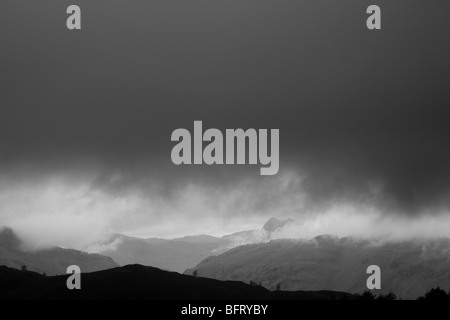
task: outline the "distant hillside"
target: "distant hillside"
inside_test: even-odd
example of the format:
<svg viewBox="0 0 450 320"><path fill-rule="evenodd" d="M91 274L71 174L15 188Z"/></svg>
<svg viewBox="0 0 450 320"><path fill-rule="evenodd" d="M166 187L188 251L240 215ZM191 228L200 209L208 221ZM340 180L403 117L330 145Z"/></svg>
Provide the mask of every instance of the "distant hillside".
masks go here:
<svg viewBox="0 0 450 320"><path fill-rule="evenodd" d="M339 238L331 236L319 236L309 241L303 240L277 240L266 243L247 245L235 248L218 256L208 257L197 266L187 271L186 274L193 274L194 269L199 276L223 280L253 281L273 290L280 284L282 290L330 290L356 293L366 291L367 266L374 264L380 266L382 273L382 293L394 292L401 298L416 298L432 288L439 286L445 289L450 289L450 239L444 239L421 241L408 241L380 244L349 238Z"/></svg>
<svg viewBox="0 0 450 320"><path fill-rule="evenodd" d="M290 219L282 221L275 218L271 218L262 229L238 232L222 237L216 237L205 235L189 236L180 238L170 239L149 238L149 239L134 238L118 234L114 234L111 238L100 246L106 248L98 252L109 257L121 265L133 264L135 263L159 268L172 271L183 272L187 269L195 266L204 259L212 255L217 255L230 249L244 244L266 242L271 239L272 232L292 222Z"/></svg>
<svg viewBox="0 0 450 320"><path fill-rule="evenodd" d="M111 258L96 254L90 254L75 250L69 249L56 248L41 250L33 252L26 252L21 249L21 242L11 229L5 228L0 230L0 265L4 265L13 268L20 269L24 264L29 270L52 275L65 274L68 266L73 265L78 265L83 272L90 272L117 267L118 266Z"/></svg>
<svg viewBox="0 0 450 320"><path fill-rule="evenodd" d="M194 266L199 262L210 255L222 242L220 238L208 237L204 236L180 238L171 240L150 238L146 239L134 238L116 234L109 239L108 243L116 243L112 248L101 251L101 254L110 257L120 265L135 264L140 264L183 273L186 269Z"/></svg>
<svg viewBox="0 0 450 320"><path fill-rule="evenodd" d="M345 293L325 291L313 292L285 292L281 291L273 292L259 286L254 286L240 282L232 281L221 281L205 278L188 276L173 272L169 272L154 268L137 265L128 265L128 266L90 273L81 274L82 290L67 290L66 285L67 275L50 277L28 271L22 271L0 266L0 299L140 299L163 300L275 300L279 299L288 300L292 299L303 300L321 300L358 299L359 297Z"/></svg>

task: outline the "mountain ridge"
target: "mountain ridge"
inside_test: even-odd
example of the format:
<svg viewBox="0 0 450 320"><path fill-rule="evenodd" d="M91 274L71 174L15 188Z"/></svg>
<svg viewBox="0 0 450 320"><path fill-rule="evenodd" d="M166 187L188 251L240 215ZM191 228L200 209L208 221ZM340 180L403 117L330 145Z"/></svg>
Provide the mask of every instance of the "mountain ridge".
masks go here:
<svg viewBox="0 0 450 320"><path fill-rule="evenodd" d="M58 247L33 251L26 251L22 249L22 242L11 228L2 228L0 231L0 265L4 265L10 267L18 269L25 267L29 270L50 275L65 274L68 266L73 265L78 265L82 271L89 272L113 268L118 266L111 258L97 254L88 253L72 249L66 249Z"/></svg>
<svg viewBox="0 0 450 320"><path fill-rule="evenodd" d="M237 281L222 281L199 277L190 276L135 264L89 273L81 273L81 290L68 290L66 286L68 275L54 276L46 276L30 271L21 271L0 265L0 287L4 289L0 291L0 299L40 299L44 300L81 299L122 299L181 300L312 300L338 300L342 299L351 300L357 299L361 297L343 292L322 291L312 292L291 292L277 291L273 292L256 285L251 285Z"/></svg>
<svg viewBox="0 0 450 320"><path fill-rule="evenodd" d="M450 239L445 238L423 241L406 241L380 243L348 237L341 238L328 236L318 236L309 240L285 239L273 240L266 243L253 244L237 247L219 255L206 258L195 267L187 270L186 275L195 273L201 276L222 280L253 281L273 290L279 285L284 290L317 290L324 289L354 293L366 291L367 269L368 265L378 265L381 269L382 288L381 293L386 294L393 290L400 298L416 298L432 288L439 286L450 290Z"/></svg>
<svg viewBox="0 0 450 320"><path fill-rule="evenodd" d="M110 257L120 265L125 265L135 263L152 266L166 270L176 271L182 273L186 270L195 266L204 259L210 256L220 254L234 247L249 243L262 242L268 241L271 237L272 233L294 221L293 219L281 220L274 218L270 218L261 229L241 231L220 237L216 237L208 235L200 235L188 236L170 239L154 238L139 238L131 237L119 234L113 234L106 242L101 244L105 249L100 250L99 253Z"/></svg>

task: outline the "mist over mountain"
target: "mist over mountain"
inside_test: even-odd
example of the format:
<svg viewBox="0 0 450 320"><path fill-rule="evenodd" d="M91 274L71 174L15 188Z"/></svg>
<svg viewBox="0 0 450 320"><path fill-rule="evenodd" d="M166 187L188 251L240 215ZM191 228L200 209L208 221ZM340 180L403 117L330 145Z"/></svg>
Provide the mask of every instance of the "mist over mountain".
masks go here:
<svg viewBox="0 0 450 320"><path fill-rule="evenodd" d="M222 253L232 248L245 244L266 242L271 239L273 232L293 222L290 218L282 221L275 218L270 218L261 230L252 230L237 232L221 237L216 237L205 235L192 236L170 239L151 238L145 239L130 237L118 234L114 234L105 242L101 244L98 252L111 258L121 265L134 264L136 263L179 272L183 272L187 269L195 266L201 261L209 256Z"/></svg>
<svg viewBox="0 0 450 320"><path fill-rule="evenodd" d="M34 251L27 251L22 248L22 243L13 230L6 228L0 229L0 264L11 268L20 269L24 266L29 270L50 275L54 275L65 274L68 266L73 265L77 265L81 268L82 272L91 272L113 268L118 266L111 258L97 254L92 254L70 249L65 249L57 247Z"/></svg>
<svg viewBox="0 0 450 320"><path fill-rule="evenodd" d="M274 240L267 243L253 244L237 247L217 256L210 256L195 267L185 272L192 275L194 271L200 276L223 280L254 281L273 291L278 285L284 290L330 290L356 293L366 291L367 269L368 265L378 265L381 269L382 293L395 292L400 298L409 299L422 295L431 288L439 286L448 290L450 286L450 239L419 240L379 242L346 237L342 238L329 235L322 235L309 240Z"/></svg>
<svg viewBox="0 0 450 320"><path fill-rule="evenodd" d="M208 237L206 240L203 236L168 240L154 238L144 239L129 237L123 235L115 234L106 242L113 245L106 245L106 250L100 251L102 255L110 257L120 265L135 264L139 264L156 267L161 269L182 272L188 268L192 267L205 258L211 255L214 249L221 245L222 240L220 238Z"/></svg>
<svg viewBox="0 0 450 320"><path fill-rule="evenodd" d="M264 224L263 229L269 232L274 232L281 228L282 228L287 225L294 223L294 220L292 219L280 220L274 217L272 217Z"/></svg>
<svg viewBox="0 0 450 320"><path fill-rule="evenodd" d="M380 266L382 273L382 294L394 292L402 299L416 298L434 287L450 288L450 238L395 239L381 238L342 237L326 234L309 239L288 239L279 237L298 228L299 224L291 219L282 220L275 218L270 218L261 229L236 232L222 237L204 235L188 236L172 239L150 238L144 239L115 234L97 247L100 254L90 254L70 249L55 248L33 251L25 251L22 242L11 229L5 228L0 231L0 265L19 269L24 265L30 270L49 275L65 274L67 266L74 264L79 265L84 273L114 268L120 265L139 264L182 273L220 280L227 280L260 283L269 290L274 290L280 286L282 290L293 291L310 291L327 290L354 293L360 293L366 290L367 266L374 264Z"/></svg>
<svg viewBox="0 0 450 320"><path fill-rule="evenodd" d="M401 298L417 297L436 285L450 290L450 43L448 39L450 1L377 1L382 8L383 30L367 30L367 1L295 1L251 0L241 1L177 0L165 1L81 0L83 30L66 30L67 1L2 1L0 7L1 50L0 93L0 225L12 228L0 230L0 264L14 268L1 268L0 295L9 278L38 282L28 297L57 297L63 291L65 275L66 267L75 263L87 274L84 284L96 293L92 296L177 298L242 296L254 298L272 296L266 292L280 286L284 290L334 290L355 293L366 289L367 265L381 266L383 292L393 291ZM260 176L260 165L252 164L253 150L263 162L262 139L254 149L251 136L230 148L202 134L212 128L219 130L280 130L279 145L267 145L266 152L279 154L279 172L273 176ZM170 158L177 141L170 137L181 127L193 135L182 154L193 164L176 165ZM231 288L222 282L136 267L116 267L136 263L215 279L262 283L267 290L238 285ZM234 166L197 160L197 155L219 143L214 157L235 160ZM193 121L202 121L201 135L192 130ZM18 270L23 266L50 277ZM130 235L144 235L143 240Z"/></svg>

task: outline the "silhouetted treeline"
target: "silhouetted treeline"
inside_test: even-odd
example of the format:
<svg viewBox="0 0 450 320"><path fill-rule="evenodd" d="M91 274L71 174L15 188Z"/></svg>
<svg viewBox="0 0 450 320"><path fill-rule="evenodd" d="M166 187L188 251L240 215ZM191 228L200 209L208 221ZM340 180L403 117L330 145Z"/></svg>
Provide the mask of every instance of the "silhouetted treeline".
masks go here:
<svg viewBox="0 0 450 320"><path fill-rule="evenodd" d="M449 301L450 303L450 291L448 292L447 292L439 287L435 288L433 288L429 291L423 296L418 297L417 300L424 300L445 301ZM397 296L395 294L391 292L385 295L381 294L377 296L372 292L368 290L360 294L361 300L397 300Z"/></svg>
<svg viewBox="0 0 450 320"><path fill-rule="evenodd" d="M445 301L450 301L450 291L448 292L445 291L439 287L435 288L434 288L429 291L423 296L420 297L416 300L426 300Z"/></svg>
<svg viewBox="0 0 450 320"><path fill-rule="evenodd" d="M156 268L137 265L129 265L97 272L83 274L83 283L88 290L74 292L66 289L66 281L67 275L55 276L49 276L31 271L24 264L19 270L0 265L0 299L74 299L119 299L125 297L129 299L153 299L164 300L205 299L218 300L231 297L235 299L261 300L352 300L391 301L398 300L396 294L392 292L378 295L368 290L360 294L351 294L343 292L326 291L281 291L281 285L277 286L277 290L271 291L263 287L261 283L251 280L249 284L237 281L223 281L199 277L196 271L193 276L164 271ZM438 287L430 290L416 300L450 301L450 293ZM171 290L166 290L169 282ZM135 284L131 287L129 283Z"/></svg>
<svg viewBox="0 0 450 320"><path fill-rule="evenodd" d="M377 300L386 301L391 300L389 301L396 300L397 300L397 296L392 292L391 292L387 294L381 294L377 296L370 291L368 290L361 294L361 300Z"/></svg>

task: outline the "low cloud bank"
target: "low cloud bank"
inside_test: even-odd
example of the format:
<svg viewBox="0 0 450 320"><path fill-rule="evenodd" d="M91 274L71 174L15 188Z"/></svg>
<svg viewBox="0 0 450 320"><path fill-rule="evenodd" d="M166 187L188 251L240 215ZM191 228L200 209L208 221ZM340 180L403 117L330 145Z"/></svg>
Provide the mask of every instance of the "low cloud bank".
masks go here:
<svg viewBox="0 0 450 320"><path fill-rule="evenodd" d="M159 192L162 186L129 186L119 192L110 192L108 188L99 187L96 177L79 177L75 179L69 175L56 175L30 181L14 181L3 176L0 183L0 226L11 227L25 243L25 249L32 250L56 246L92 251L98 251L112 233L122 233L130 236L171 238L188 235L206 234L221 236L244 230L259 230L269 217L292 218L296 221L269 235L263 234L259 231L240 240L236 244L254 243L284 238L309 239L322 234L391 240L444 237L450 237L450 214L446 210L425 212L411 216L385 211L369 200L363 203L346 199L332 200L320 205L312 205L307 193L303 190L302 177L293 171L262 183L258 180L244 178L234 184L212 187L206 183L186 183L171 191L169 197ZM120 174L111 175L111 183L122 183Z"/></svg>

